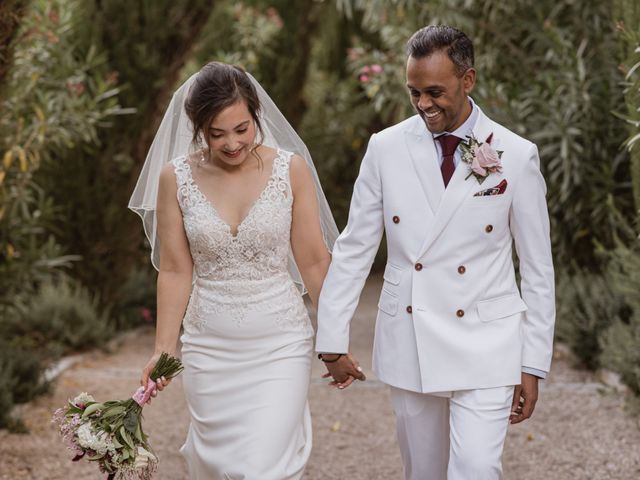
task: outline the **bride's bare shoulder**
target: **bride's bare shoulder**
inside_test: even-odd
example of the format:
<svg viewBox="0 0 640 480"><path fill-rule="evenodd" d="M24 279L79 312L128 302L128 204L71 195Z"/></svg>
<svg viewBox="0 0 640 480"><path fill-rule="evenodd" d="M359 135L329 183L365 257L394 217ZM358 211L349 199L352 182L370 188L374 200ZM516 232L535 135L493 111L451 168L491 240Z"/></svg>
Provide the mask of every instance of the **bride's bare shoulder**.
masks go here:
<svg viewBox="0 0 640 480"><path fill-rule="evenodd" d="M265 145L260 145L256 148L256 151L263 159L267 159L271 160L277 156L277 150L269 146Z"/></svg>

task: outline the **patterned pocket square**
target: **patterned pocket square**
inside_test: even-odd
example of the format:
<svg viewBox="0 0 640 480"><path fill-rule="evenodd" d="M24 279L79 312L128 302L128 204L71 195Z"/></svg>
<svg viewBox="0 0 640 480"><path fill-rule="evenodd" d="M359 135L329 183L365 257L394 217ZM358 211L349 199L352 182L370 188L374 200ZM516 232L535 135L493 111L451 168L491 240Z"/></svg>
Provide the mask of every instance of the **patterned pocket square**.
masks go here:
<svg viewBox="0 0 640 480"><path fill-rule="evenodd" d="M477 197L480 196L487 196L500 195L505 193L508 184L505 178L499 184L495 186L488 189L483 190L476 192L473 196Z"/></svg>

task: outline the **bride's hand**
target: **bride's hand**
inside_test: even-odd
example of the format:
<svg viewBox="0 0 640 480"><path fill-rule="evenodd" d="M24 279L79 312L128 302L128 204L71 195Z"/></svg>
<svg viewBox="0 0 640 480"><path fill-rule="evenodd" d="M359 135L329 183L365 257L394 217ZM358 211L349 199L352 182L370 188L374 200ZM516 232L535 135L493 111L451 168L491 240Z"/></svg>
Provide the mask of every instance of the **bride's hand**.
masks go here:
<svg viewBox="0 0 640 480"><path fill-rule="evenodd" d="M146 390L149 379L150 374L155 366L157 362L160 357L161 353L155 353L150 359L147 364L143 369L141 378L140 383ZM156 388L151 394L151 396L147 402L147 403L151 403L151 397L155 397L158 391L162 391L171 381L171 379L165 379L165 377L161 377L156 380Z"/></svg>

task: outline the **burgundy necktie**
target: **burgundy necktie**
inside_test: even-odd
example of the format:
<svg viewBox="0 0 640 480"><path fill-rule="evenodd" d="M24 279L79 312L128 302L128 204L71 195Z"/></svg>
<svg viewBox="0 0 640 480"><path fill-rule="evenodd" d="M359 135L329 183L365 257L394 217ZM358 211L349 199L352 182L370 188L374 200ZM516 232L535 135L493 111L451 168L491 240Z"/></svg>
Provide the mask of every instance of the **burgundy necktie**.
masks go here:
<svg viewBox="0 0 640 480"><path fill-rule="evenodd" d="M440 143L442 150L442 158L441 171L444 183L446 188L455 170L454 157L455 150L462 139L453 135L445 134L436 138Z"/></svg>

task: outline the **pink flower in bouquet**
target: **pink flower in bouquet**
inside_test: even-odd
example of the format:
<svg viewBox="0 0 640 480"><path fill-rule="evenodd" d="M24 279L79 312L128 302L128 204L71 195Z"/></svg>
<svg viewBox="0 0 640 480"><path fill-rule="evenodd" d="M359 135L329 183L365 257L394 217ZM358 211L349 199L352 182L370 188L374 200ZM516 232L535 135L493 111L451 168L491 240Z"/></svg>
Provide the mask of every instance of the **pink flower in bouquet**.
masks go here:
<svg viewBox="0 0 640 480"><path fill-rule="evenodd" d="M488 142L486 142L481 145L473 147L473 153L474 157L471 166L473 172L481 176L486 176L490 173L499 172L502 166L498 152L490 146Z"/></svg>
<svg viewBox="0 0 640 480"><path fill-rule="evenodd" d="M374 73L381 73L383 70L382 66L378 64L375 64L371 65L371 71Z"/></svg>

